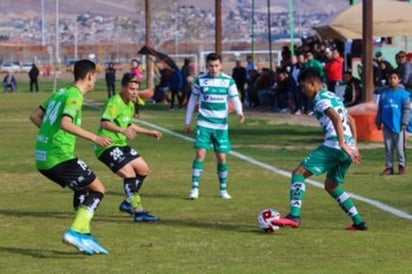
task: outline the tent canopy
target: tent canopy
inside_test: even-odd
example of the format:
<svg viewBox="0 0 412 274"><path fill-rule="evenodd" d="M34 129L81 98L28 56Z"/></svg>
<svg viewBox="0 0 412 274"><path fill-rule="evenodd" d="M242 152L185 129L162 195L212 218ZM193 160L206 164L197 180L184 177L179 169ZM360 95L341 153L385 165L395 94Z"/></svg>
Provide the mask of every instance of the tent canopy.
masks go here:
<svg viewBox="0 0 412 274"><path fill-rule="evenodd" d="M376 37L401 36L409 36L412 29L412 3L386 0L375 0L373 3L373 36ZM331 38L344 40L351 39L362 39L362 3L350 7L319 25L313 27L322 38Z"/></svg>

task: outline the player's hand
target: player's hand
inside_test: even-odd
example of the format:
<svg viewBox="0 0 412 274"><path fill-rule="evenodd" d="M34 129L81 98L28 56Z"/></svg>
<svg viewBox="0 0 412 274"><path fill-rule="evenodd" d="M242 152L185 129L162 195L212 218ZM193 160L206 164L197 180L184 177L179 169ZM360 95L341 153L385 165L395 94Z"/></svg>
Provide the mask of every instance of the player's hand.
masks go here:
<svg viewBox="0 0 412 274"><path fill-rule="evenodd" d="M192 130L191 132L191 125L189 124L190 125L185 125L185 133L187 134L191 134Z"/></svg>
<svg viewBox="0 0 412 274"><path fill-rule="evenodd" d="M102 136L96 135L96 136L93 141L95 143L103 147L105 147L111 144L112 142L111 138L109 137Z"/></svg>
<svg viewBox="0 0 412 274"><path fill-rule="evenodd" d="M345 152L350 156L353 162L357 164L361 162L361 156L357 147L353 147L346 145L345 145L342 147Z"/></svg>
<svg viewBox="0 0 412 274"><path fill-rule="evenodd" d="M239 115L238 114L240 124L243 124L245 119L245 117L243 113Z"/></svg>
<svg viewBox="0 0 412 274"><path fill-rule="evenodd" d="M127 128L122 130L121 133L125 135L128 139L133 139L135 138L137 134L136 132L133 128L133 127L130 126L128 127Z"/></svg>
<svg viewBox="0 0 412 274"><path fill-rule="evenodd" d="M148 134L148 135L157 139L158 140L162 137L162 133L159 131L155 130L151 130Z"/></svg>

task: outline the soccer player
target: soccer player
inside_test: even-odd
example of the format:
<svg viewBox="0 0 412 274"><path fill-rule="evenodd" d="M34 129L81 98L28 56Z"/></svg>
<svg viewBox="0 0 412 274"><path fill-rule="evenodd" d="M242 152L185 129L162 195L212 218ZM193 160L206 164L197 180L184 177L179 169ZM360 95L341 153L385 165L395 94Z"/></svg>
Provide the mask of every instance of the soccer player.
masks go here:
<svg viewBox="0 0 412 274"><path fill-rule="evenodd" d="M349 230L367 230L367 226L354 204L352 199L343 189L342 184L344 183L345 175L352 162L360 163L360 155L356 143L356 127L355 122L348 112L343 103L336 95L325 88L320 74L318 70L313 68L305 69L300 75L299 80L300 84L305 95L309 98L313 98L314 104L314 111L317 119L322 127L325 134L324 142L309 154L292 173L290 189L290 210L288 215L277 220L273 220L271 224L282 226L298 227L300 223L302 201L305 193L305 179L313 175L319 175L326 172L325 189L332 198L334 198L342 209L352 220L352 224L345 228Z"/></svg>
<svg viewBox="0 0 412 274"><path fill-rule="evenodd" d="M226 160L226 153L231 150L231 144L229 139L228 124L228 99L232 100L236 112L242 124L245 118L243 113L242 104L239 98L235 82L233 78L221 71L222 67L221 56L216 53L210 53L206 58L207 68L208 72L197 77L192 88L192 94L188 103L185 124L185 133L191 134L191 120L196 104L199 103L199 112L197 120L196 139L194 146L196 150L195 158L192 165L192 189L189 195L190 199L199 199L199 184L206 155L206 150L210 150L212 145L216 154L217 164L217 172L220 185L220 197L224 199L232 199L227 190L228 164Z"/></svg>
<svg viewBox="0 0 412 274"><path fill-rule="evenodd" d="M144 180L147 176L149 172L149 167L138 151L128 146L127 139L131 139L135 138L137 134L145 134L158 139L163 135L159 131L145 129L133 123L133 118L135 111L134 104L139 91L140 80L134 73L124 73L121 83L121 91L108 99L103 107L98 134L104 136L110 137L114 143L106 147L98 144L95 145L95 153L99 160L112 170L112 172L123 178L126 198L120 205L120 211L128 213L133 216L135 222L159 221L159 217L151 214L143 209L139 192Z"/></svg>
<svg viewBox="0 0 412 274"><path fill-rule="evenodd" d="M74 191L73 205L76 211L74 220L71 226L63 235L63 242L72 245L82 252L89 254L108 254L108 251L95 240L90 233L90 223L96 210L103 198L105 191L105 187L85 162L81 160L74 155L76 136L80 137L102 146L108 146L111 142L111 138L100 136L81 128L81 111L84 95L94 89L96 78L96 65L88 60L79 60L74 65L74 84L56 91L36 109L31 114L31 120L39 129L35 150L36 167L44 176L63 187L68 187Z"/></svg>

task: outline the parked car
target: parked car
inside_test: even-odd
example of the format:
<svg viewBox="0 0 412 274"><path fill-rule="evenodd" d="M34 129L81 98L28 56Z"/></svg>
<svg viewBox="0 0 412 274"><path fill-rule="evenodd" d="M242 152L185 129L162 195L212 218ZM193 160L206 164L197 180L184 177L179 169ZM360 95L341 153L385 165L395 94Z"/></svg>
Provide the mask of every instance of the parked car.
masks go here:
<svg viewBox="0 0 412 274"><path fill-rule="evenodd" d="M23 62L25 63L22 63L21 67L20 72L27 72L27 73L31 70L33 63L27 62Z"/></svg>
<svg viewBox="0 0 412 274"><path fill-rule="evenodd" d="M20 71L20 64L17 62L10 62L6 61L8 62L3 62L0 68L0 72L11 72L15 73Z"/></svg>

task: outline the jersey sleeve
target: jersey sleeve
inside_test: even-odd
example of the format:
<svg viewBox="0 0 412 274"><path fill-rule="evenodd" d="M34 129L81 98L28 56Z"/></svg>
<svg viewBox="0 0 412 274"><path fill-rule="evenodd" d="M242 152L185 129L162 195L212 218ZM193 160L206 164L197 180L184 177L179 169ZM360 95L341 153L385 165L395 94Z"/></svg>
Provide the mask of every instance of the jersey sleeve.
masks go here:
<svg viewBox="0 0 412 274"><path fill-rule="evenodd" d="M230 98L238 96L238 90L235 82L232 77L229 83L228 94Z"/></svg>
<svg viewBox="0 0 412 274"><path fill-rule="evenodd" d="M118 108L114 102L110 100L107 103L103 110L101 118L101 120L112 121L114 121L118 115Z"/></svg>
<svg viewBox="0 0 412 274"><path fill-rule="evenodd" d="M83 100L81 96L76 96L69 94L65 102L64 109L63 107L62 115L67 115L73 118L76 117L77 113L80 111L82 106Z"/></svg>

